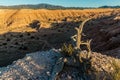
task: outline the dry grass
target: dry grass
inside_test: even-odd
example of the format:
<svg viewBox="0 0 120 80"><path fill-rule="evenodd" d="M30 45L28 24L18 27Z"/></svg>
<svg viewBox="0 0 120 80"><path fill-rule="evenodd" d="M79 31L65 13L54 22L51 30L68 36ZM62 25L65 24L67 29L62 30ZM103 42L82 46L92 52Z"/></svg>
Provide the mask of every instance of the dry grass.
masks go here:
<svg viewBox="0 0 120 80"><path fill-rule="evenodd" d="M114 62L112 63L114 71L110 74L111 78L114 80L119 80L120 78L120 67L119 63L118 65L116 61L112 61Z"/></svg>

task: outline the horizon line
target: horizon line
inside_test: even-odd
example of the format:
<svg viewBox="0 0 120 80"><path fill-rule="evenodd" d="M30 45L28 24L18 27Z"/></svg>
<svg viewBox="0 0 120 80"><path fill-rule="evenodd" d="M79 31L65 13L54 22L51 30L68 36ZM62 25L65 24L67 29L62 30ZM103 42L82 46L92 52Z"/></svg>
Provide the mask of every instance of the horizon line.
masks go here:
<svg viewBox="0 0 120 80"><path fill-rule="evenodd" d="M33 4L35 3L31 4L27 4L29 3L25 4L18 4L6 5L0 5L1 6L6 6L4 7L11 6L15 6L28 5L33 5L34 6L35 5L44 4L48 5L57 6L69 8L69 7L78 8L98 8L104 6L108 6L112 7L116 6L120 6L120 5L108 5L96 6L82 6L84 7L80 6L66 6L54 4L44 3Z"/></svg>

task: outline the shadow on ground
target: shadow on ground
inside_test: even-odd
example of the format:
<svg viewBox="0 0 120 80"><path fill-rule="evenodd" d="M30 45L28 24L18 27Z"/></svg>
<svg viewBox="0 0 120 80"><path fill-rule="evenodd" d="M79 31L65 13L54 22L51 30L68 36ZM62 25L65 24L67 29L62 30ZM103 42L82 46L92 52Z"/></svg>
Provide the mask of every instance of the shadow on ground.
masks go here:
<svg viewBox="0 0 120 80"><path fill-rule="evenodd" d="M81 22L68 22L64 21L60 23L53 23L51 24L51 28L41 28L35 32L10 32L0 35L0 66L6 66L16 60L20 58L22 58L28 53L34 52L42 50L47 50L51 48L60 48L63 44L64 43L71 43L71 39L70 37L74 35L76 32L74 28L79 26ZM106 18L102 18L95 20L97 19L94 19L86 23L83 31L86 36L82 39L85 40L92 39L91 48L92 46L92 51L99 52L103 53L116 58L116 55L119 59L120 57L120 55L117 53L120 53L120 37L119 39L120 33L119 20L113 20L113 17L111 20L108 16L107 18L105 17Z"/></svg>
<svg viewBox="0 0 120 80"><path fill-rule="evenodd" d="M70 37L75 34L74 26L75 28L75 26L79 26L79 22L65 22L61 23L54 23L50 25L53 27L49 28L42 28L35 32L10 32L0 35L0 67L2 66L6 66L10 64L14 61L18 59L22 58L28 53L34 52L42 50L47 50L51 48L60 48L63 43L69 43L71 41Z"/></svg>
<svg viewBox="0 0 120 80"><path fill-rule="evenodd" d="M84 27L84 32L83 30L84 34L85 32L86 38L84 38L85 40L90 39L92 39L91 48L92 46L92 51L97 52L98 52L111 56L116 58L120 58L120 22L119 24L120 20L118 19L119 20L114 20L115 15L114 17L108 16L110 17L105 17L97 19L92 20L92 21L87 23L87 26Z"/></svg>

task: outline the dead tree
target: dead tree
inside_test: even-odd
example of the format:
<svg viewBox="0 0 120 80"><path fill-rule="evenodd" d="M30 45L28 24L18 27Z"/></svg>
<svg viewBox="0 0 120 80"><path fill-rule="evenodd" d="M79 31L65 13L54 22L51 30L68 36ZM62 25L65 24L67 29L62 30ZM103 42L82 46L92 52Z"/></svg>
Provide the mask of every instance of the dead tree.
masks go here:
<svg viewBox="0 0 120 80"><path fill-rule="evenodd" d="M76 41L75 49L80 50L81 49L80 46L82 45L86 45L88 50L88 57L87 55L88 59L90 56L91 50L90 46L91 40L85 41L87 42L82 41L82 34L83 28L85 23L91 19L92 18L87 19L81 23L81 24L78 29L76 26L75 30L76 28L77 34L73 36L72 37L73 41Z"/></svg>

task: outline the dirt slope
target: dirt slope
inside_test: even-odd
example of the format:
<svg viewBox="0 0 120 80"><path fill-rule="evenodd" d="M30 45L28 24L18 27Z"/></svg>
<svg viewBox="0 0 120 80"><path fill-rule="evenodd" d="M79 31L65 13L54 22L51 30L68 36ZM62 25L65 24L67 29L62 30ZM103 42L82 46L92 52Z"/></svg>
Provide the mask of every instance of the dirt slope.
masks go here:
<svg viewBox="0 0 120 80"><path fill-rule="evenodd" d="M24 27L30 23L34 20L39 20L41 22L41 26L46 28L50 27L50 24L55 22L68 21L80 21L86 18L96 16L96 17L108 15L111 15L114 10L112 9L94 9L88 10L90 9L80 10L43 10L45 9L41 10L42 9L38 10L25 9L19 10L13 10L1 9L0 12L0 24L1 28L0 26L1 32L4 29L3 33L4 32L6 31L4 30L9 31L22 31L23 29L23 32L25 28L22 27ZM17 30L18 26L20 28L24 28L21 30Z"/></svg>
<svg viewBox="0 0 120 80"><path fill-rule="evenodd" d="M84 31L89 39L93 39L92 43L92 47L93 51L102 52L112 56L120 58L120 15L119 13L113 16L110 16L97 19L94 20L88 23L88 24L92 24L93 25L86 26L84 30Z"/></svg>

